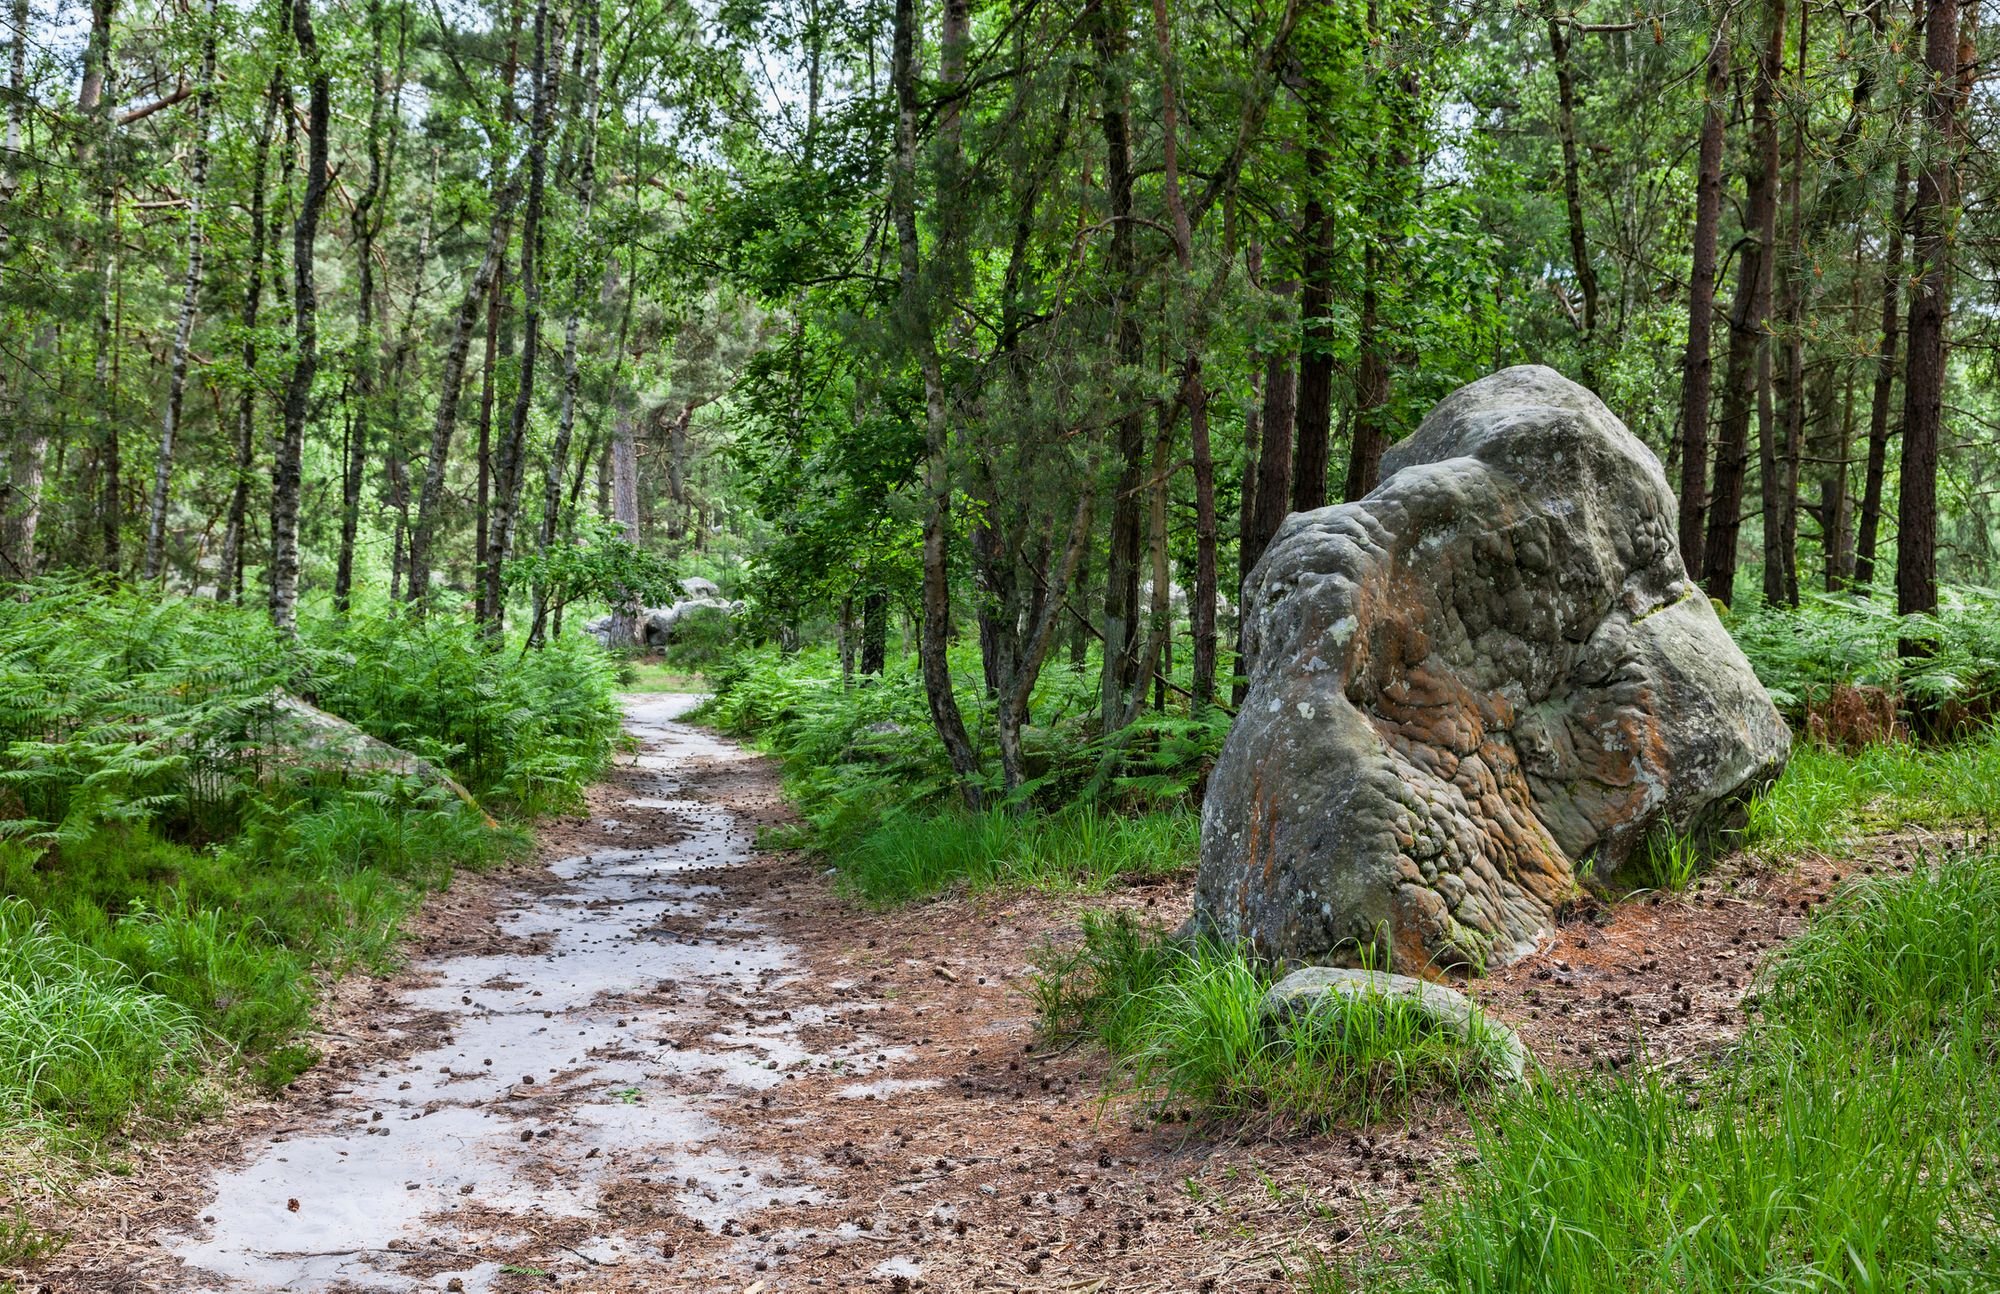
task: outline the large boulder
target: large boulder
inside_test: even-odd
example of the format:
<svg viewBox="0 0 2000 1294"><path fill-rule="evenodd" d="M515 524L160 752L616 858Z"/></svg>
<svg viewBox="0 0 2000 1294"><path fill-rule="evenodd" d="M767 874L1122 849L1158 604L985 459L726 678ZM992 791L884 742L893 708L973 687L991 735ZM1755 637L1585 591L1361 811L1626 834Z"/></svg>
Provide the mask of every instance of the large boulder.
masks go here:
<svg viewBox="0 0 2000 1294"><path fill-rule="evenodd" d="M1743 803L1783 768L1790 735L1750 667L1685 569L1675 538L1675 503L1656 458L1591 393L1542 366L1510 368L1454 392L1383 459L1384 482L1362 501L1289 516L1244 585L1249 690L1207 787L1195 924L1286 962L1355 961L1369 947L1377 965L1406 971L1505 964L1533 949L1587 869L1608 879L1658 830L1704 841L1740 821Z"/></svg>

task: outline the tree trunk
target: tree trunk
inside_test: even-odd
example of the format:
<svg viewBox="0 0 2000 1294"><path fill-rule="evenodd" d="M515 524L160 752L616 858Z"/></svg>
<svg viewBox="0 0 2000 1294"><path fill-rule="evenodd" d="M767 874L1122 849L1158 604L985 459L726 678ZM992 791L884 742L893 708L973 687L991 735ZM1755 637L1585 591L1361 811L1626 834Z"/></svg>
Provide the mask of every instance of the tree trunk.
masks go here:
<svg viewBox="0 0 2000 1294"><path fill-rule="evenodd" d="M350 604L361 503L368 459L377 369L375 321L374 246L383 223L393 161L394 134L384 140L385 130L394 131L394 124L385 124L386 98L382 0L368 0L368 22L372 43L369 67L370 101L366 141L368 169L364 188L355 202L352 220L356 254L357 332L353 343L352 422L342 474L341 526L333 594L335 609L344 615Z"/></svg>
<svg viewBox="0 0 2000 1294"><path fill-rule="evenodd" d="M1873 382L1863 500L1857 524L1855 582L1863 588L1873 588L1888 444L1893 434L1890 417L1900 335L1899 308L1909 174L1907 163L1899 162L1895 180L1895 196L1882 277L1881 343Z"/></svg>
<svg viewBox="0 0 2000 1294"><path fill-rule="evenodd" d="M1257 482L1248 549L1241 554L1240 563L1246 575L1255 566L1287 513L1290 501L1295 429L1297 374L1294 355L1282 353L1267 357L1263 377L1263 397ZM1289 281L1276 285L1281 296L1291 296L1297 287Z"/></svg>
<svg viewBox="0 0 2000 1294"><path fill-rule="evenodd" d="M274 466L271 547L270 604L274 624L285 634L295 633L299 563L298 532L304 435L317 368L317 294L314 260L318 223L328 187L328 152L330 125L330 72L320 61L309 0L293 0L292 25L301 63L309 78L307 124L308 138L306 179L293 239L294 354L292 371L285 398L283 435Z"/></svg>
<svg viewBox="0 0 2000 1294"><path fill-rule="evenodd" d="M1798 605L1796 558L1798 491L1806 415L1804 373L1804 215L1802 189L1805 143L1803 106L1792 105L1792 162L1784 184L1784 204L1790 216L1782 276L1774 260L1773 273L1778 282L1776 310L1781 331L1778 335L1782 368L1777 389L1783 443L1773 455L1772 468L1762 478L1764 545L1763 582L1767 605ZM1808 0L1800 0L1797 91L1803 95L1809 6Z"/></svg>
<svg viewBox="0 0 2000 1294"><path fill-rule="evenodd" d="M1382 479L1382 452L1389 448L1389 432L1383 421L1389 406L1389 362L1384 352L1381 299L1375 285L1380 269L1381 254L1372 243L1362 257L1364 280L1361 290L1360 355L1354 382L1354 424L1348 447L1346 500L1350 503L1367 495Z"/></svg>
<svg viewBox="0 0 2000 1294"><path fill-rule="evenodd" d="M1322 206L1317 186L1330 163L1319 139L1327 124L1318 119L1311 106L1318 95L1307 93L1307 128L1313 139L1307 150L1309 197L1304 206L1301 233L1303 243L1301 321L1290 510L1299 513L1324 506L1327 500L1332 418L1334 257L1332 216Z"/></svg>
<svg viewBox="0 0 2000 1294"><path fill-rule="evenodd" d="M40 516L48 438L46 417L31 417L10 446L8 490L0 498L5 512L0 517L0 554L16 579L32 579L36 570L35 545ZM27 64L29 0L14 0L9 9L14 40L10 41L10 98L7 112L5 190L0 196L11 203L20 190L23 132L29 101ZM7 390L4 404L0 404L0 419L19 425L20 387L18 380ZM0 227L0 269L10 260L15 241L7 230Z"/></svg>
<svg viewBox="0 0 2000 1294"><path fill-rule="evenodd" d="M927 503L922 538L922 588L923 622L920 651L926 695L933 721L968 808L981 808L980 762L964 726L953 689L948 658L950 603L947 558L951 488L948 472L949 402L921 270L921 248L916 220L917 122L920 109L915 58L918 20L915 0L895 0L891 79L897 107L890 207L898 244L901 323L906 343L916 352L925 394L925 448L923 480ZM961 0L954 0L947 10L944 67L962 66L965 9ZM940 178L940 194L949 194L951 175Z"/></svg>
<svg viewBox="0 0 2000 1294"><path fill-rule="evenodd" d="M626 541L635 544L640 542L640 514L638 492L638 467L633 410L622 402L615 413L609 453L611 484L611 516ZM623 598L612 609L611 639L614 645L634 647L639 646L639 605L635 599Z"/></svg>
<svg viewBox="0 0 2000 1294"><path fill-rule="evenodd" d="M581 380L578 346L582 310L595 276L580 268L571 286L573 297L565 323L562 391L558 424L547 467L538 551L545 555L556 540L561 512L563 480L572 439ZM584 5L588 59L585 72L583 137L576 187L579 238L588 246L593 238L590 223L594 206L596 141L598 132L601 40L599 8L595 3ZM536 586L530 641L540 643L547 609L547 589Z"/></svg>
<svg viewBox="0 0 2000 1294"><path fill-rule="evenodd" d="M1600 287L1588 250L1582 203L1577 129L1575 75L1569 57L1569 42L1563 19L1550 12L1547 23L1557 85L1557 121L1563 164L1564 198L1573 268L1582 300L1583 374L1585 385L1595 386L1592 349L1596 333Z"/></svg>
<svg viewBox="0 0 2000 1294"><path fill-rule="evenodd" d="M91 0L91 25L84 54L84 76L78 99L78 114L86 120L87 147L79 157L79 172L95 165L94 231L95 295L93 374L100 490L96 501L103 565L114 573L119 570L122 525L120 441L112 366L116 337L113 325L114 297L119 270L119 239L116 225L115 120L111 95L115 69L112 47L114 0Z"/></svg>
<svg viewBox="0 0 2000 1294"><path fill-rule="evenodd" d="M1133 373L1144 363L1143 340L1134 297L1138 285L1134 246L1134 181L1129 133L1129 90L1122 64L1126 51L1127 14L1122 0L1104 0L1090 8L1091 33L1101 98L1100 115L1106 162L1105 183L1111 226L1104 263L1112 294L1114 360L1123 373ZM1116 397L1125 404L1115 432L1119 469L1112 506L1104 607L1104 653L1100 683L1100 717L1105 734L1114 732L1129 690L1142 686L1137 667L1138 584L1146 446L1142 410L1132 391L1121 389Z"/></svg>
<svg viewBox="0 0 2000 1294"><path fill-rule="evenodd" d="M864 595L862 605L861 648L859 670L863 676L881 676L886 664L886 644L888 609L888 596L883 592L875 588Z"/></svg>
<svg viewBox="0 0 2000 1294"><path fill-rule="evenodd" d="M1729 17L1718 15L1706 65L1704 114L1698 151L1696 210L1694 227L1687 344L1684 357L1680 439L1681 454L1678 523L1679 544L1689 577L1698 583L1704 577L1703 528L1707 507L1708 425L1713 366L1712 335L1720 216L1722 200L1726 97L1730 58Z"/></svg>
<svg viewBox="0 0 2000 1294"><path fill-rule="evenodd" d="M428 594L432 543L440 520L450 443L454 430L471 340L481 305L489 301L502 264L510 234L510 215L518 193L518 181L513 176L501 181L484 256L459 306L443 363L439 400L435 414L416 520L410 536L408 600L419 605Z"/></svg>
<svg viewBox="0 0 2000 1294"><path fill-rule="evenodd" d="M521 248L522 350L514 401L508 431L497 467L489 543L483 575L484 607L488 634L498 639L504 628L503 566L512 552L523 487L527 430L533 406L541 316L541 220L546 192L548 136L561 68L561 34L552 25L547 0L538 0L534 21L533 80L535 85L528 156L529 184L523 216Z"/></svg>
<svg viewBox="0 0 2000 1294"><path fill-rule="evenodd" d="M1925 138L1909 220L1915 275L1909 311L1902 454L1899 478L1896 590L1898 615L1934 612L1938 604L1936 565L1938 456L1948 358L1947 335L1951 282L1949 227L1957 199L1954 186L1959 89L1958 0L1930 0L1925 19L1926 65L1930 84L1924 104Z"/></svg>
<svg viewBox="0 0 2000 1294"><path fill-rule="evenodd" d="M203 50L201 85L195 108L195 137L190 161L187 206L187 255L185 280L169 362L169 384L151 496L143 572L148 581L161 577L164 542L174 448L185 390L189 350L203 277L203 204L208 175L208 121L213 108L217 37L217 0L210 0Z"/></svg>
<svg viewBox="0 0 2000 1294"><path fill-rule="evenodd" d="M266 204L269 149L280 102L284 71L282 65L274 69L253 149L249 247L243 308L241 312L243 383L238 399L231 494L218 580L218 597L228 602L240 591L252 469L255 461L255 425L259 386L256 375L258 360L257 334L269 233Z"/></svg>
<svg viewBox="0 0 2000 1294"><path fill-rule="evenodd" d="M1739 267L1736 302L1731 317L1723 413L1714 474L1715 485L1705 541L1704 574L1708 596L1727 605L1732 601L1748 450L1748 425L1752 413L1766 396L1762 375L1768 373L1766 335L1771 299L1779 170L1779 152L1774 103L1784 44L1784 0L1769 0L1767 24L1753 88L1753 157L1748 179L1747 227Z"/></svg>

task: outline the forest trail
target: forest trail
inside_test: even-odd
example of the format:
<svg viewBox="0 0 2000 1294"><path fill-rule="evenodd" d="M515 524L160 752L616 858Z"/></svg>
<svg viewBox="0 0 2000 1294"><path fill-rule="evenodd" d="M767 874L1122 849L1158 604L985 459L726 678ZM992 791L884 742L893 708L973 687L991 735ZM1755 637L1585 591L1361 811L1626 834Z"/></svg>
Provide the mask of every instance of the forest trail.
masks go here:
<svg viewBox="0 0 2000 1294"><path fill-rule="evenodd" d="M1226 1252L1200 1245L1169 1271L1144 1251L1146 1222L1182 1218L1169 1193L1207 1152L1164 1137L1142 1175L1105 1138L1155 1139L1113 1117L1090 1054L1039 1055L1025 982L1033 949L1053 929L1074 927L1073 905L1040 899L955 900L929 913L874 914L835 896L823 871L803 855L752 850L755 827L787 820L774 764L678 720L695 697L625 696L627 728L641 745L591 792L591 816L544 829L540 866L461 881L425 905L409 969L392 980L344 982L317 1042L329 1055L276 1104L248 1111L236 1127L175 1142L129 1178L97 1184L95 1213L115 1234L87 1225L43 1278L45 1290L394 1291L924 1289L1032 1288L1044 1270L1124 1271L1128 1288L1183 1288L1203 1270L1226 1271Z"/></svg>
<svg viewBox="0 0 2000 1294"><path fill-rule="evenodd" d="M753 849L755 829L789 821L774 763L680 721L693 697L626 696L627 726L640 745L590 792L590 816L548 824L538 864L461 880L423 907L408 970L388 981L355 976L339 985L316 1043L327 1056L277 1101L240 1108L233 1125L209 1123L82 1189L72 1243L26 1287L48 1294L118 1291L638 1291L929 1290L1292 1290L1306 1225L1344 1249L1413 1221L1463 1148L1464 1114L1454 1102L1427 1103L1389 1125L1322 1136L1219 1130L1109 1096L1097 1047L1044 1048L1034 1025L1030 963L1046 939L1072 937L1082 908L1121 907L1170 924L1186 912L1183 882L1166 876L1101 895L991 894L878 913L845 899L809 855ZM1727 907L1623 905L1615 921L1581 920L1541 956L1488 980L1481 996L1548 1058L1570 1064L1630 1047L1642 1012L1655 1043L1681 1056L1732 1035L1739 967L1797 924L1786 909L1824 879L1814 867L1777 879L1748 876Z"/></svg>

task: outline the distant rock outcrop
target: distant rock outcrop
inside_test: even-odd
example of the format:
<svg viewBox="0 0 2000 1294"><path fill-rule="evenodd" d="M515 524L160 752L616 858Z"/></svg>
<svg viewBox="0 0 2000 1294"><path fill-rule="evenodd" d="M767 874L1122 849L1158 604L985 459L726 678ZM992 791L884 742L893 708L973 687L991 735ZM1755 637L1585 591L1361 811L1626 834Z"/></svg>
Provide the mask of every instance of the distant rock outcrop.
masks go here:
<svg viewBox="0 0 2000 1294"><path fill-rule="evenodd" d="M1384 458L1384 482L1362 501L1289 516L1244 587L1250 688L1206 791L1196 925L1288 962L1344 961L1368 946L1398 969L1505 964L1534 947L1588 864L1601 877L1616 872L1655 830L1704 839L1739 817L1743 803L1783 768L1790 734L1709 602L1687 577L1675 537L1675 505L1657 460L1592 394L1545 367L1517 367L1461 388Z"/></svg>

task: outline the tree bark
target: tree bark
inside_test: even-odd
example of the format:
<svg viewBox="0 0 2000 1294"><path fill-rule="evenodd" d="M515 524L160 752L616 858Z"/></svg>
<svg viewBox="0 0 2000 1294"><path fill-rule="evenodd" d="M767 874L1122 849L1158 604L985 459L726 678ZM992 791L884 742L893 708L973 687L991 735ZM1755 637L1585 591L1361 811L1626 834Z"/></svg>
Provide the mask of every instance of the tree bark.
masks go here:
<svg viewBox="0 0 2000 1294"><path fill-rule="evenodd" d="M1873 588L1879 530L1882 513L1887 447L1895 432L1889 421L1896 374L1900 335L1899 310L1909 174L1907 162L1898 162L1895 181L1895 196L1882 275L1881 339L1872 392L1863 500L1857 523L1854 581L1863 588Z"/></svg>
<svg viewBox="0 0 2000 1294"><path fill-rule="evenodd" d="M515 177L501 178L484 256L458 308L442 367L439 401L434 417L424 478L419 497L417 518L410 534L408 601L419 605L428 594L432 544L440 519L449 454L473 331L477 323L480 306L488 301L503 263L510 232L510 218L519 190Z"/></svg>
<svg viewBox="0 0 2000 1294"><path fill-rule="evenodd" d="M1290 500L1296 411L1297 373L1294 356L1283 352L1266 357L1263 379L1263 395L1257 481L1248 549L1240 557L1245 577L1256 564L1287 513ZM1288 281L1275 287L1280 296L1291 296L1297 286Z"/></svg>
<svg viewBox="0 0 2000 1294"><path fill-rule="evenodd" d="M1788 104L1793 121L1791 166L1784 182L1784 204L1789 214L1787 243L1781 276L1774 261L1781 370L1777 386L1778 424L1783 434L1783 444L1772 447L1770 468L1762 476L1764 546L1763 593L1767 605L1798 605L1796 558L1798 491L1806 415L1804 371L1804 215L1802 189L1805 143L1803 104ZM1810 0L1799 0L1799 29L1796 89L1802 98Z"/></svg>
<svg viewBox="0 0 2000 1294"><path fill-rule="evenodd" d="M1684 358L1680 430L1681 452L1678 527L1679 544L1689 577L1698 583L1704 575L1703 528L1707 506L1708 430L1713 367L1712 335L1721 203L1726 100L1730 55L1727 15L1717 17L1706 66L1704 114L1698 149L1696 211L1694 225L1687 342Z"/></svg>
<svg viewBox="0 0 2000 1294"><path fill-rule="evenodd" d="M898 245L900 316L906 344L916 353L925 395L925 448L923 477L926 505L922 543L922 627L920 653L926 696L934 724L969 809L981 809L980 762L964 726L952 684L948 656L950 609L947 552L951 487L948 470L949 401L921 272L921 249L916 219L917 125L920 108L915 61L917 26L916 0L895 0L891 79L897 107L890 207ZM947 9L944 67L961 64L966 12L962 0L953 0ZM940 178L940 193L948 193L951 175Z"/></svg>
<svg viewBox="0 0 2000 1294"><path fill-rule="evenodd" d="M238 396L232 486L218 581L219 599L230 602L240 590L252 470L255 459L255 421L259 391L257 330L265 271L269 233L266 204L268 156L280 101L284 70L281 65L273 71L253 149L250 215L250 240L243 307L241 312L243 384Z"/></svg>
<svg viewBox="0 0 2000 1294"><path fill-rule="evenodd" d="M1714 492L1705 540L1704 575L1708 596L1726 605L1732 601L1748 450L1748 428L1751 415L1768 396L1763 375L1768 373L1766 334L1771 302L1779 164L1779 152L1774 103L1784 44L1784 0L1769 0L1767 23L1753 86L1753 157L1748 179L1747 227L1739 263L1737 294L1731 318L1723 413L1714 472Z"/></svg>
<svg viewBox="0 0 2000 1294"><path fill-rule="evenodd" d="M374 248L384 220L386 198L391 194L396 128L395 106L387 103L382 0L368 0L368 23L372 45L369 65L370 101L366 140L368 167L366 182L354 205L352 224L356 254L356 292L357 330L353 345L352 384L352 422L342 474L341 526L333 594L335 609L344 615L350 604L362 496L369 453L377 370L375 319ZM385 124L385 109L391 116Z"/></svg>
<svg viewBox="0 0 2000 1294"><path fill-rule="evenodd" d="M1938 457L1948 359L1947 334L1951 284L1949 226L1957 198L1954 181L1959 94L1958 0L1930 0L1925 18L1926 67L1930 84L1924 103L1925 139L1908 224L1916 274L1908 318L1908 346L1899 484L1896 582L1898 615L1934 612L1938 604L1936 565Z"/></svg>
<svg viewBox="0 0 2000 1294"><path fill-rule="evenodd" d="M1596 334L1600 287L1588 250L1582 202L1577 128L1575 74L1569 58L1570 48L1564 19L1550 12L1547 24L1557 85L1557 121L1563 164L1564 199L1573 268L1582 300L1583 370L1585 385L1595 385L1591 350Z"/></svg>
<svg viewBox="0 0 2000 1294"><path fill-rule="evenodd" d="M1327 500L1332 418L1334 258L1332 217L1323 206L1318 187L1330 162L1320 140L1327 126L1313 106L1319 95L1307 92L1307 129L1313 138L1306 152L1310 194L1303 208L1301 235L1303 245L1302 268L1301 322L1290 511L1301 512L1323 507Z"/></svg>
<svg viewBox="0 0 2000 1294"><path fill-rule="evenodd" d="M524 477L526 437L533 406L542 308L540 261L543 211L546 193L548 136L561 68L560 35L552 23L547 0L538 0L534 21L533 79L535 85L528 154L529 183L523 214L521 247L522 331L521 359L508 433L497 466L489 542L483 574L484 604L487 632L496 638L504 631L503 566L511 554L520 507Z"/></svg>
<svg viewBox="0 0 2000 1294"><path fill-rule="evenodd" d="M558 423L544 482L544 503L537 550L544 555L556 541L561 512L562 487L574 426L581 376L579 361L579 334L582 311L594 276L580 269L572 285L573 298L565 321L562 392ZM588 245L593 237L590 227L595 195L595 167L599 112L601 38L599 8L594 2L584 5L588 51L584 89L585 106L576 193L579 211L578 236ZM540 643L547 610L547 589L536 586L530 641Z"/></svg>
<svg viewBox="0 0 2000 1294"><path fill-rule="evenodd" d="M284 405L284 430L274 465L271 549L270 604L273 621L283 633L295 633L299 563L298 532L304 435L317 368L317 290L314 261L318 222L328 188L328 153L330 126L330 73L319 57L309 0L292 0L293 32L302 67L309 77L307 165L305 187L293 236L293 285L294 341L293 365Z"/></svg>
<svg viewBox="0 0 2000 1294"><path fill-rule="evenodd" d="M195 111L195 138L190 159L187 205L187 247L185 280L169 362L169 382L150 504L143 573L148 581L160 578L175 443L184 397L190 345L203 277L203 204L208 176L208 124L213 107L217 38L218 0L210 0L203 49L200 89Z"/></svg>
<svg viewBox="0 0 2000 1294"><path fill-rule="evenodd" d="M1135 373L1144 361L1143 340L1136 309L1137 271L1134 244L1134 184L1129 127L1129 89L1124 66L1128 17L1122 0L1103 0L1091 7L1091 34L1100 94L1100 120L1106 160L1105 183L1111 226L1103 267L1111 288L1113 355L1121 374ZM1119 470L1112 504L1104 608L1102 672L1100 678L1100 718L1105 735L1116 731L1128 691L1144 686L1137 669L1138 586L1146 444L1142 409L1121 380L1119 398L1125 403L1115 434Z"/></svg>

